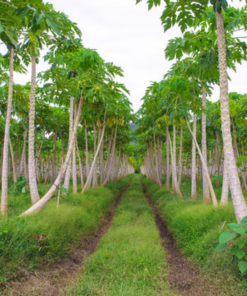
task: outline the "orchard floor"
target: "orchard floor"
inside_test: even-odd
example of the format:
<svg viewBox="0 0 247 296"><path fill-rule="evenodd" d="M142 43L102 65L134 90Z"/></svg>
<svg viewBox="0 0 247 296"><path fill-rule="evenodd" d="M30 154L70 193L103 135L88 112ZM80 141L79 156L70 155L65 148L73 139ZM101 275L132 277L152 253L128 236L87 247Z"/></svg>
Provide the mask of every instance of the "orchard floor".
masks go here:
<svg viewBox="0 0 247 296"><path fill-rule="evenodd" d="M26 281L9 283L9 288L6 295L34 295L55 296L60 295L77 296L132 296L136 295L145 296L166 295L219 296L223 295L220 288L221 284L217 283L217 279L208 278L204 271L184 257L176 246L176 242L156 207L148 196L139 176L134 176L130 186L119 195L107 218L101 224L96 233L82 242L80 248L73 251L70 256L55 264L45 266L38 271L30 275Z"/></svg>

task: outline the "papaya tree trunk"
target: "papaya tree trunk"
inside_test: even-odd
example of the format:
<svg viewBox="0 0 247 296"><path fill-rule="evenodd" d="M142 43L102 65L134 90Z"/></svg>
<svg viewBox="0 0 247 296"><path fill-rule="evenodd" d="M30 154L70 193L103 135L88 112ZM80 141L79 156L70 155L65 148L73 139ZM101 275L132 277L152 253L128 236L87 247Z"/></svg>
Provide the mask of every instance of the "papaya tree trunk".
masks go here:
<svg viewBox="0 0 247 296"><path fill-rule="evenodd" d="M206 90L205 86L203 86L202 93L203 93L202 98L202 106L204 110L202 112L202 151L203 157L206 165L207 167L207 151L206 132ZM209 188L205 170L203 169L202 175L203 183L203 203L206 203L210 201Z"/></svg>
<svg viewBox="0 0 247 296"><path fill-rule="evenodd" d="M168 138L169 129L167 125L166 128L166 143L167 141L166 146L166 187L169 188L170 188L170 169L169 162L170 164L169 157L169 136Z"/></svg>
<svg viewBox="0 0 247 296"><path fill-rule="evenodd" d="M98 185L97 182L97 161L96 159L96 164L94 166L93 175L93 179L92 186L94 187ZM96 131L96 127L94 124L94 155L96 154L97 146L97 138Z"/></svg>
<svg viewBox="0 0 247 296"><path fill-rule="evenodd" d="M209 188L212 199L213 205L215 206L219 205L218 204L214 190L212 184L208 171L208 169L205 162L199 146L193 132L191 130L188 122L186 118L186 123L189 131L196 145L197 150L200 157L201 163L202 161L203 168L206 172L206 175L208 180Z"/></svg>
<svg viewBox="0 0 247 296"><path fill-rule="evenodd" d="M103 138L100 148L100 185L102 185L104 180L104 140ZM99 134L102 134L102 130L100 127L99 132L100 130Z"/></svg>
<svg viewBox="0 0 247 296"><path fill-rule="evenodd" d="M12 162L13 174L13 179L14 183L17 182L17 172L15 158L13 149L11 141L11 139L9 136L9 143L11 155Z"/></svg>
<svg viewBox="0 0 247 296"><path fill-rule="evenodd" d="M220 93L221 115L222 133L223 137L224 149L224 157L226 161L230 186L231 194L233 202L236 218L239 223L247 214L247 209L245 200L242 192L233 150L232 140L230 126L229 104L228 89L228 85L227 68L225 35L222 11L216 11L217 36L218 40L219 65L220 79Z"/></svg>
<svg viewBox="0 0 247 296"><path fill-rule="evenodd" d="M69 190L70 181L71 171L71 159L70 159L68 164L66 172L65 177L63 188L66 190L62 192L63 197L64 196L66 196ZM69 127L69 132L68 147L71 140L71 136L73 131L73 113L74 99L72 96L70 99L70 110Z"/></svg>
<svg viewBox="0 0 247 296"><path fill-rule="evenodd" d="M59 173L55 181L52 185L51 187L48 191L39 201L26 211L21 214L20 216L25 216L30 214L36 212L40 211L47 203L48 202L59 187L65 175L69 162L71 158L71 154L72 154L75 141L76 137L77 130L79 123L81 112L83 101L83 96L81 95L77 113L72 134L71 135L71 141L70 141L65 160L64 164L63 164Z"/></svg>
<svg viewBox="0 0 247 296"><path fill-rule="evenodd" d="M171 153L171 158L172 172L174 185L174 189L176 193L179 197L183 197L179 187L178 186L177 180L176 163L176 131L175 122L173 125L173 146L172 148L172 143L170 138L169 129L168 132L169 141Z"/></svg>
<svg viewBox="0 0 247 296"><path fill-rule="evenodd" d="M36 58L34 55L32 58L32 67L31 88L30 99L29 120L29 128L28 149L28 167L29 183L31 199L32 205L33 205L40 200L37 184L36 176L35 157L34 146L35 124L35 105L36 77Z"/></svg>
<svg viewBox="0 0 247 296"><path fill-rule="evenodd" d="M98 142L98 146L96 152L94 156L94 159L92 163L88 177L86 182L83 188L82 193L86 193L84 192L89 189L91 182L93 174L94 168L94 167L96 164L98 154L100 150L101 145L104 137L105 127L105 119L106 115L105 113L104 121L103 125L102 134Z"/></svg>
<svg viewBox="0 0 247 296"><path fill-rule="evenodd" d="M117 134L118 124L116 124L115 132L112 145L111 153L109 157L110 157L109 160L109 165L107 170L106 173L105 179L102 185L103 186L107 183L110 175L113 161L114 153L115 155L116 142Z"/></svg>
<svg viewBox="0 0 247 296"><path fill-rule="evenodd" d="M13 85L13 78L14 72L13 67L14 53L14 49L12 45L11 44L10 51L10 72L9 76L8 93L8 97L7 110L5 127L4 140L3 148L2 169L2 179L1 185L2 183L1 200L1 210L2 216L7 216L7 205L8 183L8 149L9 137L10 123L12 107Z"/></svg>
<svg viewBox="0 0 247 296"><path fill-rule="evenodd" d="M81 181L81 187L83 190L84 185L84 181L83 170L82 164L80 156L78 144L77 139L76 141L76 145L77 153L79 164L80 177Z"/></svg>
<svg viewBox="0 0 247 296"><path fill-rule="evenodd" d="M196 178L196 145L194 140L192 138L192 157L191 174L191 199L194 200L197 198ZM193 135L196 139L196 128L197 124L196 115L197 114L193 113Z"/></svg>
<svg viewBox="0 0 247 296"><path fill-rule="evenodd" d="M227 168L226 161L224 161L223 179L222 192L221 196L221 200L220 203L222 204L226 204L228 203L229 193L229 182Z"/></svg>
<svg viewBox="0 0 247 296"><path fill-rule="evenodd" d="M181 124L180 131L180 141L179 156L178 172L178 185L180 188L181 184L182 170L182 155L183 139L183 128Z"/></svg>
<svg viewBox="0 0 247 296"><path fill-rule="evenodd" d="M75 140L73 151L73 161L72 170L73 186L73 193L77 193L77 175L76 158L76 142ZM74 118L76 118L76 116L77 110L76 105L75 103L74 112Z"/></svg>

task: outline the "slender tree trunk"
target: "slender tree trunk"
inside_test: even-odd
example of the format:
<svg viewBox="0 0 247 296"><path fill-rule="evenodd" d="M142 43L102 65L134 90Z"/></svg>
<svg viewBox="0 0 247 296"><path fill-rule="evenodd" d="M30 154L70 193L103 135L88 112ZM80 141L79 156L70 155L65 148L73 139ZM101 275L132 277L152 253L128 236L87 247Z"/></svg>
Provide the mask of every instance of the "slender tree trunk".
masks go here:
<svg viewBox="0 0 247 296"><path fill-rule="evenodd" d="M83 188L82 193L83 193L87 190L89 189L91 182L93 174L94 168L94 167L96 164L98 154L104 137L105 127L105 121L106 113L105 113L103 126L102 133L101 137L98 142L98 146L96 152L94 156L94 159L92 163L88 177L86 182Z"/></svg>
<svg viewBox="0 0 247 296"><path fill-rule="evenodd" d="M86 169L86 176L88 179L89 170L89 166L88 151L88 140L87 133L86 120L84 121L85 129L85 138L86 154L86 159L85 163Z"/></svg>
<svg viewBox="0 0 247 296"><path fill-rule="evenodd" d="M81 95L80 101L79 103L78 110L74 124L73 132L71 136L71 141L70 141L66 156L65 161L59 173L57 178L54 183L45 195L34 205L26 211L19 216L25 216L31 214L31 213L40 211L47 203L48 202L59 187L61 183L67 169L67 167L71 158L71 154L72 154L76 136L77 130L79 123L81 112L83 101L83 96Z"/></svg>
<svg viewBox="0 0 247 296"><path fill-rule="evenodd" d="M107 170L109 169L109 165L111 157L111 151L112 147L113 135L114 130L112 129L111 135L108 142L107 149L107 158L104 169L104 174L103 174L104 176L103 181L101 185L102 185L106 177Z"/></svg>
<svg viewBox="0 0 247 296"><path fill-rule="evenodd" d="M13 174L13 179L14 183L17 182L17 175L16 164L15 160L14 153L11 141L11 139L9 136L9 143L11 155L12 162Z"/></svg>
<svg viewBox="0 0 247 296"><path fill-rule="evenodd" d="M100 185L102 185L104 180L104 140L103 138L100 148ZM100 127L100 131L99 134L102 134L102 130Z"/></svg>
<svg viewBox="0 0 247 296"><path fill-rule="evenodd" d="M73 179L73 193L77 193L77 176L76 161L76 148L74 144L73 153L73 167L72 171Z"/></svg>
<svg viewBox="0 0 247 296"><path fill-rule="evenodd" d="M117 163L115 173L115 179L118 180L119 178L119 173L121 158L121 145L119 145L119 151Z"/></svg>
<svg viewBox="0 0 247 296"><path fill-rule="evenodd" d="M212 201L214 206L217 206L218 204L216 197L211 181L208 171L207 167L202 154L199 146L193 132L191 130L188 122L186 118L186 123L189 131L196 145L197 150L201 160L203 167L206 172L207 180L208 178L209 189L212 197Z"/></svg>
<svg viewBox="0 0 247 296"><path fill-rule="evenodd" d="M63 188L66 190L62 192L63 196L66 196L69 190L70 181L71 171L71 158L68 164L66 172L65 177ZM72 96L70 99L70 111L69 128L69 132L68 147L71 140L71 136L73 132L73 113L74 99Z"/></svg>
<svg viewBox="0 0 247 296"><path fill-rule="evenodd" d="M180 142L179 157L179 162L178 169L179 167L178 178L178 183L179 189L181 185L182 169L182 155L183 139L183 128L181 124L180 131Z"/></svg>
<svg viewBox="0 0 247 296"><path fill-rule="evenodd" d="M222 204L226 204L228 203L229 191L229 181L227 169L226 161L224 161L224 166L223 177L223 181L222 190L221 199L220 203Z"/></svg>
<svg viewBox="0 0 247 296"><path fill-rule="evenodd" d="M37 184L36 175L35 159L34 146L35 124L35 101L36 79L36 58L34 55L32 58L32 67L31 88L30 99L29 120L29 129L28 150L28 167L29 183L31 199L32 205L33 205L40 200Z"/></svg>
<svg viewBox="0 0 247 296"><path fill-rule="evenodd" d="M6 120L5 129L4 140L3 151L2 172L2 182L1 203L1 210L2 216L7 216L7 205L8 183L8 148L9 138L10 122L12 107L13 85L13 78L14 72L13 68L14 50L13 46L11 44L10 51L10 71L8 89L8 100L7 109Z"/></svg>
<svg viewBox="0 0 247 296"><path fill-rule="evenodd" d="M202 101L203 110L202 115L202 153L206 166L207 164L207 151L206 132L206 89L204 85L202 91L203 92ZM206 203L210 201L210 197L208 183L205 170L203 169L202 175L203 179L203 202Z"/></svg>
<svg viewBox="0 0 247 296"><path fill-rule="evenodd" d="M106 184L109 178L109 177L111 170L113 159L115 153L116 143L117 133L118 125L116 124L115 132L113 141L112 146L111 152L110 156L108 169L106 171L106 176L104 181L102 185L103 187Z"/></svg>
<svg viewBox="0 0 247 296"><path fill-rule="evenodd" d="M158 143L156 146L156 139L154 134L154 148L155 158L156 166L154 167L155 171L155 178L156 182L160 187L162 186L159 176L159 166L158 151L158 147L157 149Z"/></svg>
<svg viewBox="0 0 247 296"><path fill-rule="evenodd" d="M192 140L192 161L191 178L191 198L192 200L196 200L197 196L196 179L196 146L194 140ZM196 139L196 128L197 124L196 115L197 114L193 113L193 134Z"/></svg>
<svg viewBox="0 0 247 296"><path fill-rule="evenodd" d="M174 189L176 193L179 197L183 197L179 187L178 186L177 180L176 163L176 127L174 122L173 125L173 146L172 148L172 143L170 138L169 129L168 132L169 141L171 153L171 158L172 172L174 185Z"/></svg>
<svg viewBox="0 0 247 296"><path fill-rule="evenodd" d="M230 187L233 202L237 221L240 222L242 218L247 215L247 209L245 200L242 192L236 164L234 156L230 126L229 106L228 89L227 65L226 58L226 52L225 35L223 19L222 12L216 11L217 34L218 42L219 61L220 83L220 91L221 113L222 133L223 137L224 149L224 156L227 164Z"/></svg>
<svg viewBox="0 0 247 296"><path fill-rule="evenodd" d="M76 139L77 156L78 154L79 168L80 174L81 184L82 190L84 186L84 184L83 169L81 160L79 150L78 143Z"/></svg>
<svg viewBox="0 0 247 296"><path fill-rule="evenodd" d="M62 165L64 162L64 150L63 141L63 137L61 134L61 141L62 155Z"/></svg>
<svg viewBox="0 0 247 296"><path fill-rule="evenodd" d="M94 167L93 175L93 179L92 186L94 187L98 185L97 182L97 161L96 159L96 163ZM97 148L97 140L96 136L97 138L96 131L96 127L94 124L94 156L95 156Z"/></svg>
<svg viewBox="0 0 247 296"><path fill-rule="evenodd" d="M166 128L166 143L167 141L166 150L166 187L169 188L170 188L170 170L169 161L170 163L169 158L169 136L168 138L169 129L167 125Z"/></svg>
<svg viewBox="0 0 247 296"><path fill-rule="evenodd" d="M75 140L73 151L73 164L72 169L73 185L73 193L77 193L77 175L76 158L76 142ZM76 118L76 116L77 110L76 105L75 103L74 114L74 118Z"/></svg>

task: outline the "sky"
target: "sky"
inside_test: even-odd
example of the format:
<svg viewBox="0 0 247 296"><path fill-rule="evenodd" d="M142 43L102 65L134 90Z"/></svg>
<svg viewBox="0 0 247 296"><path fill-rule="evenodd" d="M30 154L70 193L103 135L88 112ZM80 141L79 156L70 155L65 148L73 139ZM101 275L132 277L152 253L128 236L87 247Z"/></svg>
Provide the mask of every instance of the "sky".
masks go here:
<svg viewBox="0 0 247 296"><path fill-rule="evenodd" d="M107 62L112 62L124 70L124 78L119 79L119 82L124 83L127 88L130 92L130 99L133 105L134 110L137 111L142 104L141 99L144 95L146 89L152 81L160 81L165 73L168 71L172 63L165 60L164 50L167 44L169 39L173 38L180 35L179 29L172 29L165 33L161 24L160 18L163 7L156 7L149 11L145 0L136 5L134 0L48 0L53 4L55 9L64 12L72 21L76 22L82 33L82 41L84 46L92 49L96 49L102 58ZM247 75L247 62L242 65L237 67L237 73L229 71L232 80L229 82L229 91L236 91L242 93L246 93ZM24 83L30 80L30 71L26 76L18 74L15 75L15 83ZM219 91L216 86L211 99L215 102L219 97ZM41 59L38 67L38 71L44 70L47 66ZM232 4L237 7L241 5L238 0L233 0Z"/></svg>

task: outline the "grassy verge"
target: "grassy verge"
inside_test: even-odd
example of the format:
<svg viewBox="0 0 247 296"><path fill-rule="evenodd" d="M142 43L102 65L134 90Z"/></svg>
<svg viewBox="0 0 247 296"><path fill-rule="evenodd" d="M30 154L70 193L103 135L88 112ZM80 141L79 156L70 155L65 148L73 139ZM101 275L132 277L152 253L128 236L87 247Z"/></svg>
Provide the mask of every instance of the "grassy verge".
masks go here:
<svg viewBox="0 0 247 296"><path fill-rule="evenodd" d="M207 272L209 276L213 277L216 281L224 283L228 282L225 295L240 295L239 288L241 286L240 281L242 280L236 264L231 262L232 256L229 250L222 252L213 251L218 243L218 238L221 232L227 230L227 223L236 222L233 206L231 202L228 205L215 207L211 204L203 205L201 195L197 201L190 201L190 190L187 183L182 184L181 188L184 198L179 198L164 187L160 187L142 175L142 180L147 190L147 192L158 208L162 216L167 222L169 228L173 233L179 247L182 253L196 261L198 265L204 268Z"/></svg>
<svg viewBox="0 0 247 296"><path fill-rule="evenodd" d="M101 220L110 209L116 197L127 185L133 176L129 176L124 179L113 183L108 183L104 188L100 187L92 188L83 195L70 193L68 197L60 199L60 205L58 210L56 210L56 198L52 199L41 212L23 218L13 217L7 218L0 218L0 282L4 282L15 276L19 277L23 271L29 270L35 268L42 260L56 260L65 256L70 249L78 244L82 238L87 236L97 228ZM10 197L10 211L13 215L21 213L25 205L27 209L27 197L21 201L20 197L16 197L16 204Z"/></svg>
<svg viewBox="0 0 247 296"><path fill-rule="evenodd" d="M131 186L125 193L119 206L118 207L110 229L101 241L96 252L88 259L85 265L85 270L77 284L72 288L68 295L88 295L92 296L101 295L121 296L146 295L171 295L166 289L164 278L166 271L164 260L165 255L160 243L160 239L155 224L151 208L147 204L144 196L142 192L139 176L135 176Z"/></svg>

